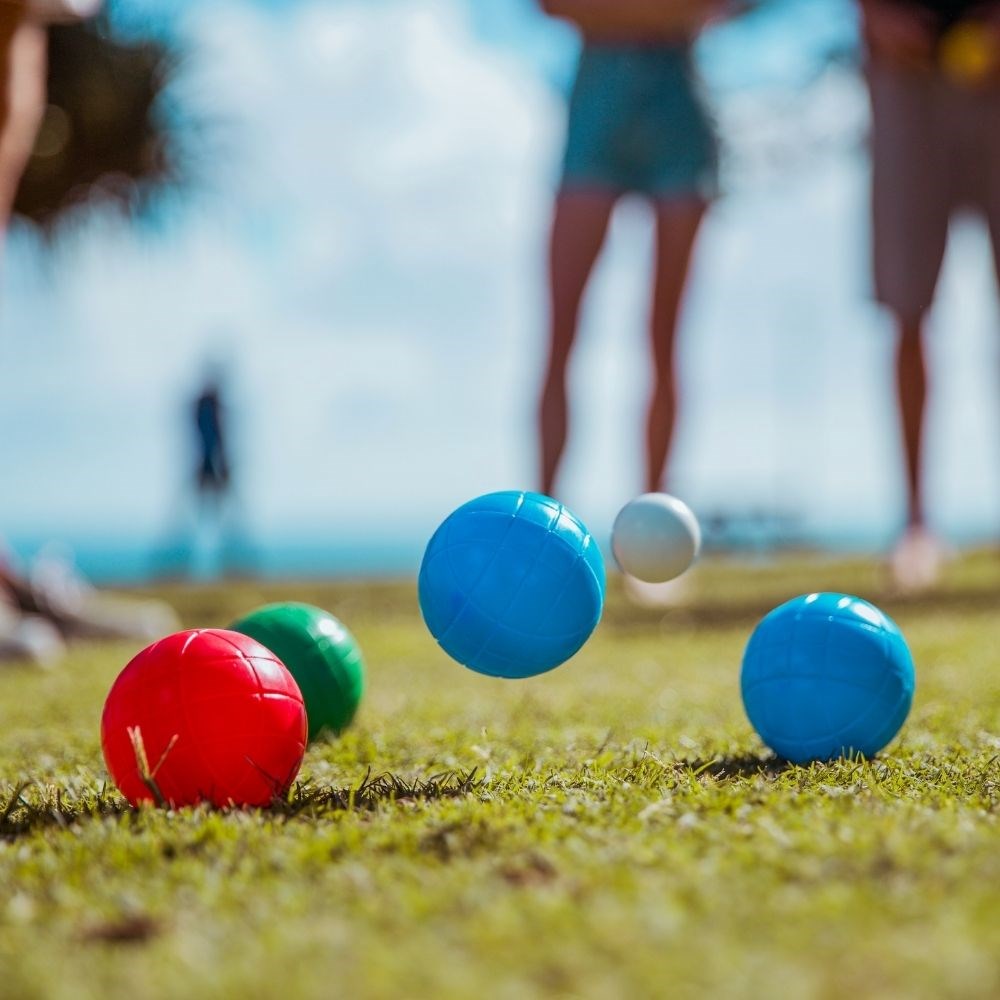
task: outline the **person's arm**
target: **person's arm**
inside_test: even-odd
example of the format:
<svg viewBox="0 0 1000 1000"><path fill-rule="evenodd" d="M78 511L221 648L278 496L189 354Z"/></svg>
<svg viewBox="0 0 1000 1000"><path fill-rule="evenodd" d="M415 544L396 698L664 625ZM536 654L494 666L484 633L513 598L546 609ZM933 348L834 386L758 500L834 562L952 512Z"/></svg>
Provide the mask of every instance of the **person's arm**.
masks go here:
<svg viewBox="0 0 1000 1000"><path fill-rule="evenodd" d="M25 15L25 8L23 0L0 0L0 134L3 133L9 113L9 101L11 70L11 54L14 36Z"/></svg>
<svg viewBox="0 0 1000 1000"><path fill-rule="evenodd" d="M29 14L27 5L21 0L0 0L0 246L1 250L20 179L31 154L45 106L46 38L44 28L34 22Z"/></svg>
<svg viewBox="0 0 1000 1000"><path fill-rule="evenodd" d="M682 36L697 31L729 4L716 0L540 0L542 9L551 16L573 22L587 37L632 36Z"/></svg>
<svg viewBox="0 0 1000 1000"><path fill-rule="evenodd" d="M935 27L932 15L915 7L906 6L895 0L860 0L865 38L871 58L903 68L926 69L932 64L936 39Z"/></svg>

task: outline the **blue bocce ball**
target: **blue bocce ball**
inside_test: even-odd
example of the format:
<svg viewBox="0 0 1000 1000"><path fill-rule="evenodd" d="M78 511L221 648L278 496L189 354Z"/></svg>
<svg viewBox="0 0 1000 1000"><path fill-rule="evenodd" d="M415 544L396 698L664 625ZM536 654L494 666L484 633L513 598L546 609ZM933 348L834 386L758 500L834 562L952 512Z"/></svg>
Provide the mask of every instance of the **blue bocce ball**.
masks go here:
<svg viewBox="0 0 1000 1000"><path fill-rule="evenodd" d="M794 763L829 760L839 756L857 754L872 757L895 737L908 715L913 697L915 681L913 659L900 629L889 617L865 600L840 594L822 593L799 597L775 609L760 622L750 639L743 660L741 684L746 714L765 743L779 756Z"/></svg>
<svg viewBox="0 0 1000 1000"><path fill-rule="evenodd" d="M422 615L432 635L451 657L476 672L498 677L523 678L550 671L574 655L591 636L602 615L605 589L605 568L598 544L581 521L559 502L539 494L513 491L489 494L466 503L447 518L433 535L424 555L419 578L419 596Z"/></svg>

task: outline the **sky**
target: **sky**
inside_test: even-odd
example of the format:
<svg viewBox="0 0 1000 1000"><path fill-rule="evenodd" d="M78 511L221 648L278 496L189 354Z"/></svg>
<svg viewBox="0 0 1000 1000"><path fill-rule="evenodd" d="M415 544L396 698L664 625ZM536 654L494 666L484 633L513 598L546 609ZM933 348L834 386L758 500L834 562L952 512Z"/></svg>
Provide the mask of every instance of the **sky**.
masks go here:
<svg viewBox="0 0 1000 1000"><path fill-rule="evenodd" d="M575 50L571 33L546 24L518 0L305 0L283 3L172 4L172 18L154 21L184 42L189 54L174 99L208 123L209 137L193 189L159 226L134 229L101 215L49 252L23 232L14 234L2 279L0 406L5 488L0 496L0 529L24 552L46 537L69 542L93 574L127 574L125 557L187 527L179 512L190 474L186 409L207 364L226 364L243 527L275 568L408 568L440 518L478 492L534 485L532 420L545 328L544 246ZM785 513L804 535L833 543L884 544L899 527L903 496L890 396L891 331L870 300L867 254L866 99L857 75L838 67L823 74L821 54L848 49L855 29L846 2L785 0L744 25L723 29L704 42L700 55L727 139L726 189L699 241L682 334L684 409L670 485L702 514ZM592 286L572 377L574 424L560 494L600 534L640 485L640 421L648 386L643 333L652 232L642 203L624 202ZM932 517L954 538L986 537L1000 516L995 295L983 233L964 222L956 228L931 339L937 375L929 450ZM165 4L141 0L160 19ZM147 12L134 0L132 26Z"/></svg>

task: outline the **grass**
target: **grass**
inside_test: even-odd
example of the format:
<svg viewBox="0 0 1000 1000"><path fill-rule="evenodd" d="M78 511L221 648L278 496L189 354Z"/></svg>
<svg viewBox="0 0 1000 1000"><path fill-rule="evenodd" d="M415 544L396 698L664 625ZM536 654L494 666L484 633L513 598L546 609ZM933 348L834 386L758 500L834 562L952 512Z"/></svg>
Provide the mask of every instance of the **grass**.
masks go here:
<svg viewBox="0 0 1000 1000"><path fill-rule="evenodd" d="M986 553L962 560L938 594L908 603L885 595L869 564L800 560L757 566L703 565L691 609L666 614L636 610L614 590L599 634L570 665L532 682L506 683L475 676L447 660L421 627L412 585L229 586L168 591L188 625L220 625L265 599L306 599L328 607L348 622L368 654L370 689L357 724L344 738L314 745L286 807L264 812L130 811L106 781L97 728L104 695L134 648L122 643L80 647L56 672L4 669L0 686L0 997L511 997L997 997L1000 988L1000 562ZM874 599L903 625L918 664L918 697L903 735L879 760L785 768L768 757L743 716L737 683L742 647L758 616L779 601L811 589L841 589Z"/></svg>

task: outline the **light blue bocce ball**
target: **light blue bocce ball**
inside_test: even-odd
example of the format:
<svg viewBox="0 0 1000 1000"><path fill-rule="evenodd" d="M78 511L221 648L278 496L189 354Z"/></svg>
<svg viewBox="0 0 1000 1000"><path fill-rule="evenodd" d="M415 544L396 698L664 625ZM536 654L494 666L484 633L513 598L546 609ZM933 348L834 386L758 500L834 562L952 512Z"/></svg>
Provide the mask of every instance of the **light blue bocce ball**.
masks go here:
<svg viewBox="0 0 1000 1000"><path fill-rule="evenodd" d="M846 754L875 755L895 737L910 712L915 685L914 662L899 627L885 614L865 600L840 594L824 593L799 597L775 609L760 622L749 640L742 664L741 689L747 716L765 743L779 756L794 763L829 760Z"/></svg>
<svg viewBox="0 0 1000 1000"><path fill-rule="evenodd" d="M426 549L419 576L419 597L422 614L431 634L452 658L478 673L507 678L523 678L547 672L573 656L590 637L602 615L605 589L605 566L598 545L582 522L557 501L539 494L512 491L489 494L466 503L447 518L436 531Z"/></svg>

